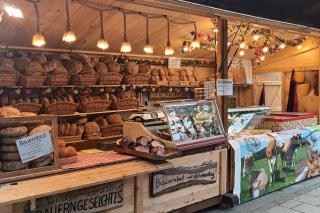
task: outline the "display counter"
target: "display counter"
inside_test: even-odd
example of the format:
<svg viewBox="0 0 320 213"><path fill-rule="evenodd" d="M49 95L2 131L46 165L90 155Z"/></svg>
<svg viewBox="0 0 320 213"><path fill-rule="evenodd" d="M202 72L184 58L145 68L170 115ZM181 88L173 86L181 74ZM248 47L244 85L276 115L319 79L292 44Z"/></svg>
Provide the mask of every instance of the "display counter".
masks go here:
<svg viewBox="0 0 320 213"><path fill-rule="evenodd" d="M37 210L34 212L46 212L45 209L50 209L54 212L72 212L72 203L78 203L78 212L95 212L95 210L113 212L166 212L188 206L209 199L216 198L216 203L219 196L226 193L226 183L227 179L226 168L227 149L213 151L176 158L160 164L156 164L141 160L134 160L127 162L78 171L69 172L27 180L17 182L6 185L2 185L0 189L0 213L8 213L12 212L17 213L22 212L26 209ZM87 208L96 206L89 211L79 210L79 208L85 208L83 201L88 200ZM113 202L103 202L103 199L107 199L106 194L114 198ZM101 198L100 205L93 205L99 201L93 201L98 195ZM67 210L56 210L63 207ZM209 205L214 205L213 200ZM106 187L103 189L98 187ZM207 207L202 205L203 208Z"/></svg>

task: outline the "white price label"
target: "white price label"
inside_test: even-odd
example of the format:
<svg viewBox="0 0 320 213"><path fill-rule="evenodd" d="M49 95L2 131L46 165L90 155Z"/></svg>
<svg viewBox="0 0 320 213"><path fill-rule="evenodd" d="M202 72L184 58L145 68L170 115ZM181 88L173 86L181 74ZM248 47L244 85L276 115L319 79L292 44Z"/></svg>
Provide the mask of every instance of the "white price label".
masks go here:
<svg viewBox="0 0 320 213"><path fill-rule="evenodd" d="M217 82L217 95L220 96L232 96L233 94L233 81L228 79L218 79Z"/></svg>
<svg viewBox="0 0 320 213"><path fill-rule="evenodd" d="M181 65L181 59L179 58L171 57L173 58L169 58L168 61L168 68L176 69L180 69Z"/></svg>
<svg viewBox="0 0 320 213"><path fill-rule="evenodd" d="M49 131L44 131L39 133L17 140L16 143L18 150L22 163L26 163L30 161L34 160L51 153L54 151L53 145Z"/></svg>

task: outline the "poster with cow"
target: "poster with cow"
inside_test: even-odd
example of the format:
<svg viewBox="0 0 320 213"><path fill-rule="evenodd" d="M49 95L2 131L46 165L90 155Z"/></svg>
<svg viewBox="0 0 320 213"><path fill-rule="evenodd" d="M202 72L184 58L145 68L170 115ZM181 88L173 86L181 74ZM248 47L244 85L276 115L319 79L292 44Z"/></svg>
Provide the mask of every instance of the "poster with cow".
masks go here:
<svg viewBox="0 0 320 213"><path fill-rule="evenodd" d="M305 128L279 132L241 138L230 141L231 145L235 151L235 165L234 194L238 195L241 203L245 202L271 192L320 174L320 126Z"/></svg>

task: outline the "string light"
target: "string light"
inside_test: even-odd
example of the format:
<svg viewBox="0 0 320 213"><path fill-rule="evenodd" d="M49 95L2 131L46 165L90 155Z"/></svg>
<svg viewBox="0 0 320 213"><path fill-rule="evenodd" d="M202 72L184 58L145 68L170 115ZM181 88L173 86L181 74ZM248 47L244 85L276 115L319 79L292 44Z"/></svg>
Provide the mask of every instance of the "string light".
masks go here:
<svg viewBox="0 0 320 213"><path fill-rule="evenodd" d="M194 37L191 43L191 47L195 49L198 48L200 48L200 43L198 39L198 36L196 23L194 23L195 32L194 30L195 34L194 32Z"/></svg>
<svg viewBox="0 0 320 213"><path fill-rule="evenodd" d="M152 54L154 52L154 48L153 47L150 43L149 36L149 19L146 15L146 43L144 47L144 52L148 54Z"/></svg>
<svg viewBox="0 0 320 213"><path fill-rule="evenodd" d="M184 53L189 52L189 46L188 46L186 41L183 42L182 51Z"/></svg>
<svg viewBox="0 0 320 213"><path fill-rule="evenodd" d="M269 49L266 45L265 47L263 47L262 51L265 53L269 51Z"/></svg>
<svg viewBox="0 0 320 213"><path fill-rule="evenodd" d="M278 46L282 49L283 49L287 46L283 43Z"/></svg>
<svg viewBox="0 0 320 213"><path fill-rule="evenodd" d="M240 50L239 53L240 56L244 56L245 54L244 50Z"/></svg>
<svg viewBox="0 0 320 213"><path fill-rule="evenodd" d="M100 35L100 39L98 41L97 46L99 49L106 50L109 48L109 44L107 40L105 38L104 33L103 16L103 12L102 10L98 11L100 12L100 28L101 32Z"/></svg>
<svg viewBox="0 0 320 213"><path fill-rule="evenodd" d="M265 56L263 54L260 58L261 61L264 61L265 60Z"/></svg>
<svg viewBox="0 0 320 213"><path fill-rule="evenodd" d="M259 40L260 36L257 34L256 33L253 37L253 38L255 41Z"/></svg>
<svg viewBox="0 0 320 213"><path fill-rule="evenodd" d="M9 16L17 18L24 18L22 11L18 8L13 5L5 4L4 9Z"/></svg>
<svg viewBox="0 0 320 213"><path fill-rule="evenodd" d="M127 29L126 14L127 13L123 12L124 30L124 34L123 41L121 45L120 52L124 53L128 53L132 51L132 49L131 45L128 41L127 36Z"/></svg>
<svg viewBox="0 0 320 213"><path fill-rule="evenodd" d="M301 49L302 47L301 43L300 45L297 46L297 49Z"/></svg>
<svg viewBox="0 0 320 213"><path fill-rule="evenodd" d="M67 20L66 21L66 30L63 35L62 40L63 41L69 43L75 42L77 39L77 38L74 32L72 31L71 30L70 18L69 9L69 4L68 0L65 0L66 16Z"/></svg>
<svg viewBox="0 0 320 213"><path fill-rule="evenodd" d="M46 43L44 36L41 34L40 27L40 18L38 6L38 2L33 2L36 14L37 24L36 29L36 33L33 35L32 40L32 45L39 47L41 47L45 45Z"/></svg>
<svg viewBox="0 0 320 213"><path fill-rule="evenodd" d="M174 50L171 46L170 37L170 21L168 17L166 16L165 16L167 20L167 46L166 46L164 54L167 56L173 55L174 54Z"/></svg>
<svg viewBox="0 0 320 213"><path fill-rule="evenodd" d="M241 42L240 44L240 48L243 49L247 46L246 45L245 42Z"/></svg>

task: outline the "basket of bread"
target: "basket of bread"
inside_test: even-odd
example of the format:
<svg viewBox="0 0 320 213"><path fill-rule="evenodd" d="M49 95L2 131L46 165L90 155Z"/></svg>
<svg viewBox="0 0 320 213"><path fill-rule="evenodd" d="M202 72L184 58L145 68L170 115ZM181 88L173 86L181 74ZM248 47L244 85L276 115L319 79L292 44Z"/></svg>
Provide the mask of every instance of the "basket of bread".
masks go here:
<svg viewBox="0 0 320 213"><path fill-rule="evenodd" d="M80 112L87 112L85 113L94 112L99 112L106 111L108 110L111 103L109 99L109 95L107 94L100 97L101 96L86 96L80 97L79 108Z"/></svg>
<svg viewBox="0 0 320 213"><path fill-rule="evenodd" d="M76 111L77 107L77 105L71 95L66 95L68 96L63 96L59 98L54 98L48 99L50 98L45 97L42 99L44 108L44 111L49 114L55 115L59 115L72 114Z"/></svg>
<svg viewBox="0 0 320 213"><path fill-rule="evenodd" d="M18 72L15 70L13 61L9 60L2 60L0 66L0 86L2 87L6 87L15 86L18 80Z"/></svg>
<svg viewBox="0 0 320 213"><path fill-rule="evenodd" d="M155 68L151 70L151 78L150 83L156 85L168 85L167 77L168 73L167 74L167 69L159 68Z"/></svg>
<svg viewBox="0 0 320 213"><path fill-rule="evenodd" d="M100 126L98 124L96 121L90 121L92 122L88 122L84 124L84 135L85 139L90 140L95 140L100 139L102 135Z"/></svg>
<svg viewBox="0 0 320 213"><path fill-rule="evenodd" d="M144 85L149 84L150 78L149 70L146 68L142 68L142 66L140 70L140 66L134 62L130 61L126 63L126 71L127 75L124 78L124 83L130 85Z"/></svg>
<svg viewBox="0 0 320 213"><path fill-rule="evenodd" d="M120 114L110 114L103 117L98 117L96 120L96 121L99 126L101 130L102 136L103 137L119 136L123 134L123 121Z"/></svg>
<svg viewBox="0 0 320 213"><path fill-rule="evenodd" d="M58 150L59 154L58 165L61 166L70 164L75 163L78 161L78 158L76 149L72 146L66 146L66 142L65 141L60 139L58 142L59 152Z"/></svg>
<svg viewBox="0 0 320 213"><path fill-rule="evenodd" d="M85 122L83 123L80 119L73 123L59 123L58 126L58 133L59 139L60 139L66 142L73 142L80 141L82 138L84 132L84 123L88 122L86 120L86 118L84 118L85 120Z"/></svg>
<svg viewBox="0 0 320 213"><path fill-rule="evenodd" d="M83 86L90 86L95 85L98 79L98 75L93 68L91 64L86 64L82 66L82 69L80 73L76 74L71 76L71 81L74 85Z"/></svg>
<svg viewBox="0 0 320 213"><path fill-rule="evenodd" d="M112 102L110 106L110 109L115 110L120 110L135 109L139 107L139 101L134 93L130 91L125 91L120 94L118 98L115 95L111 94L110 93L110 98Z"/></svg>
<svg viewBox="0 0 320 213"><path fill-rule="evenodd" d="M170 159L177 157L181 155L181 153L178 149L171 147L166 147L164 143L161 142L151 138L147 136L141 136L136 138L136 140L132 140L131 138L127 137L120 139L116 142L118 145L114 147L114 151L124 154L127 154L132 155L151 160L158 161L162 161Z"/></svg>
<svg viewBox="0 0 320 213"><path fill-rule="evenodd" d="M39 98L30 98L26 97L28 98L9 99L9 104L10 104L15 108L19 109L21 113L22 112L31 112L36 114L40 114L39 113L41 109L41 106Z"/></svg>

